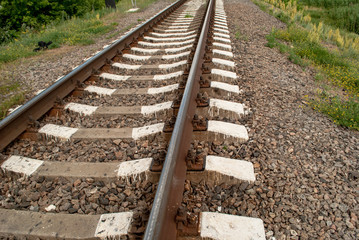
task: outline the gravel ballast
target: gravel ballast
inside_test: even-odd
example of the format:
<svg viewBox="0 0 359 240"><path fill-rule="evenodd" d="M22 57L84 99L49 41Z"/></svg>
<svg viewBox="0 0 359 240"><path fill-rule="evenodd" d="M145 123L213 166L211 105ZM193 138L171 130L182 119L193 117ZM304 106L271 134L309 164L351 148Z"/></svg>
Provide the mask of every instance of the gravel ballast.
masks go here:
<svg viewBox="0 0 359 240"><path fill-rule="evenodd" d="M120 139L108 140L86 140L64 141L60 141L56 139L45 139L42 141L18 140L9 147L4 154L0 156L0 160L5 160L11 155L20 155L26 157L42 160L51 161L82 162L117 162L128 161L143 158L164 159L167 144L164 140L159 140L160 136L150 135L148 140L124 140Z"/></svg>
<svg viewBox="0 0 359 240"><path fill-rule="evenodd" d="M359 133L338 126L325 116L313 110L306 105L303 99L305 95L314 96L317 87L311 69L304 70L291 62L276 49L265 47L267 41L265 37L273 27L284 29L285 25L273 17L263 12L249 0L225 0L225 6L236 65L236 71L239 78L238 85L244 92L239 96L226 96L221 99L233 99L250 107L252 113L243 122L247 127L250 139L247 143L204 142L194 141L192 145L198 154L204 153L245 160L253 163L257 180L252 184L245 183L233 186L212 186L204 182L197 184L186 181L183 203L190 212L209 211L259 218L263 220L267 239L359 239L359 233L359 187L358 161L359 157ZM129 182L119 181L110 184L98 183L92 179L81 179L75 182L61 179L49 180L34 178L13 180L4 176L1 185L0 203L2 208L17 209L45 212L45 208L55 204L54 212L95 214L132 209L148 213L156 186L143 182ZM114 161L126 161L145 157L164 158L166 143L152 137L148 140L138 141L114 140L82 141L75 142L62 142L52 139L39 143L28 140L18 140L7 150L6 155L21 153L25 156L53 161L87 161L91 162ZM23 68L23 76L33 88L28 97L36 91L47 86L59 76L70 70L71 66L79 64L83 59L106 44L104 39L95 44L75 51L71 48L61 53L56 61L49 63L48 58L18 66L18 70ZM151 16L163 8L160 1L150 7L151 12L145 12ZM105 105L112 101L110 97L103 100L93 100ZM122 126L133 124L131 118L123 120ZM133 105L136 101L132 98L122 105ZM148 97L153 104L158 101L158 97ZM105 123L115 125L120 123L114 118L112 123ZM132 21L136 22L139 15L133 15ZM118 194L125 197L126 201L119 200ZM75 124L83 124L75 116ZM91 152L88 157L81 156L86 152ZM82 103L89 100L77 100Z"/></svg>
<svg viewBox="0 0 359 240"><path fill-rule="evenodd" d="M359 192L358 187L359 133L337 126L325 116L307 107L302 99L306 95L313 96L317 87L311 70L303 71L301 67L292 63L276 49L266 48L266 37L273 27L284 29L285 25L273 17L263 12L249 0L225 1L225 9L228 16L229 28L234 44L235 59L240 80L239 85L248 95L249 106L255 111L249 133L251 139L245 149L243 158L250 161L254 164L257 180L252 188L244 193L244 199L250 199L245 205L239 206L240 210L246 211L246 216L260 217L264 222L268 239L273 236L277 239L358 239ZM236 39L235 35L238 30L243 37Z"/></svg>

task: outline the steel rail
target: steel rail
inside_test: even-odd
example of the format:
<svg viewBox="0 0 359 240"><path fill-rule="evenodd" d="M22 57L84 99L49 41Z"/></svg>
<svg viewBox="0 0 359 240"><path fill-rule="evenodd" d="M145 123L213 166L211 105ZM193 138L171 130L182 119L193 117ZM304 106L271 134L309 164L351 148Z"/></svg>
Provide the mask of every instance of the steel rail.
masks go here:
<svg viewBox="0 0 359 240"><path fill-rule="evenodd" d="M41 93L33 98L0 122L0 150L3 149L23 132L27 129L31 121L39 119L42 116L52 108L58 99L62 99L72 92L78 85L87 79L97 70L104 66L108 60L110 60L122 51L127 46L141 36L157 23L166 17L185 2L187 0L178 0L141 25L124 36L97 54L65 76L60 79Z"/></svg>
<svg viewBox="0 0 359 240"><path fill-rule="evenodd" d="M204 22L187 81L174 128L161 174L160 179L155 197L144 237L144 240L161 240L176 239L177 232L175 218L178 208L181 204L187 167L185 160L190 144L193 130L192 121L197 105L195 101L196 96L199 90L199 80L201 73L201 69L204 58L207 35L209 30L210 20L213 13L215 0L210 0L208 5Z"/></svg>

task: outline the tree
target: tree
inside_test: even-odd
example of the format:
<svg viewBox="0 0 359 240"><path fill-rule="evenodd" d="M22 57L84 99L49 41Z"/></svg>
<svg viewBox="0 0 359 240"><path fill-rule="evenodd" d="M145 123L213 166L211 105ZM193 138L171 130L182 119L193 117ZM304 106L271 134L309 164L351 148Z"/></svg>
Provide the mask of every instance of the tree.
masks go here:
<svg viewBox="0 0 359 240"><path fill-rule="evenodd" d="M28 0L0 0L0 28L11 30L18 30L24 27L38 28L49 23L54 20L61 19L64 15L68 17L77 16L81 16L88 12L105 7L105 0L41 0L32 1ZM106 0L109 1L114 2L114 0Z"/></svg>
<svg viewBox="0 0 359 240"><path fill-rule="evenodd" d="M52 20L56 18L59 13L59 9L57 9L59 6L58 2L49 0L27 1L29 0L2 0L1 3L2 8L0 10L0 27L8 27L11 29L19 30L22 26L37 27L47 23Z"/></svg>

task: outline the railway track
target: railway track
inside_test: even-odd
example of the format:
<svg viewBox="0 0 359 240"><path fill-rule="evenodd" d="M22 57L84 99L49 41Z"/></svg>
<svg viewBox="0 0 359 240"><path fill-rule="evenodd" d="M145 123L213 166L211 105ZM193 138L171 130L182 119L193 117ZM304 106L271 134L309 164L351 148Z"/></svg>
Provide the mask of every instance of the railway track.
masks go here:
<svg viewBox="0 0 359 240"><path fill-rule="evenodd" d="M222 0L203 1L199 0L184 1L180 0L169 7L89 60L0 122L1 146L0 238L5 239L96 239L100 238L147 239L205 238L216 239L266 239L262 219L228 214L219 206L204 207L201 194L198 188L217 188L219 201L228 202L221 190L222 186L238 186L238 192L256 180L252 163L226 156L220 150L228 147L237 148L249 139L245 124L251 110L243 104L243 95L238 85L229 32Z"/></svg>

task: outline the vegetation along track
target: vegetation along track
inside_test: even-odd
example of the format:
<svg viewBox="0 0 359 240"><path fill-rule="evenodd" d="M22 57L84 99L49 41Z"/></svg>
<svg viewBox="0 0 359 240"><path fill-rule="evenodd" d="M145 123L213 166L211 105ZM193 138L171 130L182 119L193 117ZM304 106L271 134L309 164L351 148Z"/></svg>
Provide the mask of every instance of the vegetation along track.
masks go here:
<svg viewBox="0 0 359 240"><path fill-rule="evenodd" d="M191 189L200 182L204 182L208 188L223 184L235 185L245 188L255 177L252 163L220 156L217 148L221 145L238 145L249 140L245 123L250 114L249 108L240 103L242 94L238 86L228 28L222 0L211 1L192 0L187 2L178 1L79 67L10 115L0 123L1 147L0 238L85 239L107 238L142 239L208 238L213 239L266 239L262 219L220 213L220 209L212 208L201 211L200 194Z"/></svg>

